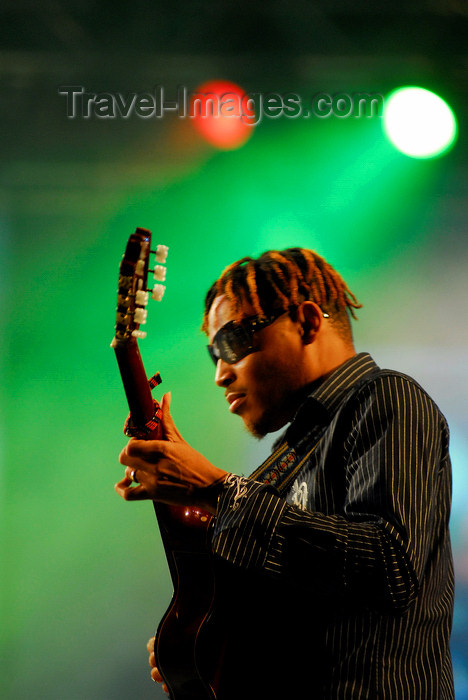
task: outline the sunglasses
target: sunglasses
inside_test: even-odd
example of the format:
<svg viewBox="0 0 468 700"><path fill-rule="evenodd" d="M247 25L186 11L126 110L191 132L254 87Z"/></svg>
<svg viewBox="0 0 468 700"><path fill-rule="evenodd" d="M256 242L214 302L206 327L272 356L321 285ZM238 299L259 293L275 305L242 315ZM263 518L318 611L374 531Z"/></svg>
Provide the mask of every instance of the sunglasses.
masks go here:
<svg viewBox="0 0 468 700"><path fill-rule="evenodd" d="M240 321L230 321L219 329L215 335L211 344L207 346L209 354L215 365L217 365L219 358L229 364L234 364L257 349L253 346L253 338L254 334L272 323L278 318L288 312L283 309L281 309L268 316L252 316Z"/></svg>

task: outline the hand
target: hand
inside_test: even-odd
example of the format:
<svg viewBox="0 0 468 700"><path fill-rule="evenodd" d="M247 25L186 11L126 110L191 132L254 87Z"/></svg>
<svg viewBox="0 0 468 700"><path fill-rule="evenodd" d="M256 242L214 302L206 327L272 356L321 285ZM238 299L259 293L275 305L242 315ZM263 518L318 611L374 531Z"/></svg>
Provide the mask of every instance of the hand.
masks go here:
<svg viewBox="0 0 468 700"><path fill-rule="evenodd" d="M170 394L164 394L162 401L162 423L166 440L143 440L131 439L120 455L121 464L126 465L125 478L115 485L115 490L126 500L135 500L150 499L170 504L196 506L215 514L218 494L220 486L228 475L227 472L216 467L187 443L179 433L170 414Z"/></svg>
<svg viewBox="0 0 468 700"><path fill-rule="evenodd" d="M154 651L155 637L151 637L147 644L147 649L149 653L149 664L151 668L151 676L154 681L158 683L162 683L162 688L165 693L169 694L168 688L164 682L160 673L156 666L155 655Z"/></svg>

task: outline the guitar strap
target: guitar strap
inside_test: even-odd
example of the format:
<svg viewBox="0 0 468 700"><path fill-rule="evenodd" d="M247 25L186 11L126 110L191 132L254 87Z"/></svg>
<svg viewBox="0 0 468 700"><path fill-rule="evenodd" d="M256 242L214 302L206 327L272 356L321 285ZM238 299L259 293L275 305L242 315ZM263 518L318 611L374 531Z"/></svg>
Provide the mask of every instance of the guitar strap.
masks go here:
<svg viewBox="0 0 468 700"><path fill-rule="evenodd" d="M280 496L284 496L293 480L314 451L315 451L321 439L324 429L322 429L318 435L315 430L310 434L307 439L301 441L301 444L314 445L301 451L300 447L291 447L286 440L282 442L264 462L251 474L249 478L273 486L278 492Z"/></svg>

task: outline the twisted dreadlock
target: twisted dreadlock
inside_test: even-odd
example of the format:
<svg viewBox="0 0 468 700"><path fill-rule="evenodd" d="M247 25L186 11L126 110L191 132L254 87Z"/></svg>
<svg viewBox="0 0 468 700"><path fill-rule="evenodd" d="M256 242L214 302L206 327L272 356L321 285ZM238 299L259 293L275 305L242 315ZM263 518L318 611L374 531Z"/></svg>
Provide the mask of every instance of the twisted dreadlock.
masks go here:
<svg viewBox="0 0 468 700"><path fill-rule="evenodd" d="M239 320L248 315L243 308L245 301L249 302L259 316L267 316L280 307L289 312L294 317L295 308L304 300L311 300L318 304L322 310L330 315L338 330L348 337L351 333L348 312L356 319L355 309L362 307L341 277L326 260L313 251L301 248L290 248L280 251L267 251L258 258L245 257L227 267L206 294L202 331L208 333L208 315L215 297L224 294L232 304Z"/></svg>

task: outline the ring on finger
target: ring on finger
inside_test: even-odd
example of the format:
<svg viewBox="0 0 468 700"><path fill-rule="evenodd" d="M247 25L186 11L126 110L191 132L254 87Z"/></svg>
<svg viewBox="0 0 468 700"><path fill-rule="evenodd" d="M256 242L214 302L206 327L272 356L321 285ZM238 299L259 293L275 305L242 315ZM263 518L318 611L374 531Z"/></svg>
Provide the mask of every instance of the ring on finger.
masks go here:
<svg viewBox="0 0 468 700"><path fill-rule="evenodd" d="M130 476L133 482L138 483L140 483L139 482L136 477L136 469L133 469L131 472Z"/></svg>

